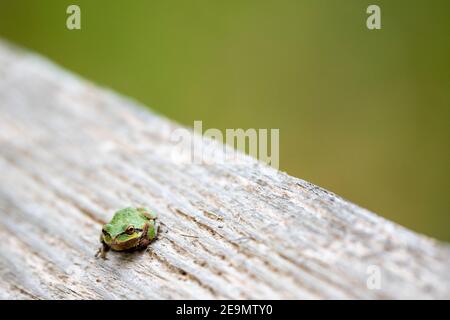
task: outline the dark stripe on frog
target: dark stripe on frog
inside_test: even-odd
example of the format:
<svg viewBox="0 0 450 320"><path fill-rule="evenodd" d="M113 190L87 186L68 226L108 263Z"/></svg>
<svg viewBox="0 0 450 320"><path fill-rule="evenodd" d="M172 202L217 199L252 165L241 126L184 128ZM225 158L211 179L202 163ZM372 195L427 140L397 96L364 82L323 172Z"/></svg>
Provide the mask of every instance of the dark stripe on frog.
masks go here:
<svg viewBox="0 0 450 320"><path fill-rule="evenodd" d="M120 236L124 234L128 234L126 233L128 232L124 231L114 237L113 240L114 240ZM134 231L137 232L142 232L143 230L144 229L135 228Z"/></svg>

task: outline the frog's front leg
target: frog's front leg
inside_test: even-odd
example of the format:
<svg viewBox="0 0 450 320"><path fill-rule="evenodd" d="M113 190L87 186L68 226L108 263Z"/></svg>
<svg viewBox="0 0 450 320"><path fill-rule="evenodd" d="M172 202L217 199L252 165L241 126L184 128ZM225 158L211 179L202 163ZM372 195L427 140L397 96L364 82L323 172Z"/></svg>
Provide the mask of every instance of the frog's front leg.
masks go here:
<svg viewBox="0 0 450 320"><path fill-rule="evenodd" d="M110 248L106 243L102 241L102 246L100 247L95 255L96 259L97 258L100 256L101 258L107 260L106 255Z"/></svg>
<svg viewBox="0 0 450 320"><path fill-rule="evenodd" d="M148 223L145 223L142 234L141 238L139 242L138 248L140 249L144 249L145 248L149 245L151 241L148 237L148 233L149 225Z"/></svg>

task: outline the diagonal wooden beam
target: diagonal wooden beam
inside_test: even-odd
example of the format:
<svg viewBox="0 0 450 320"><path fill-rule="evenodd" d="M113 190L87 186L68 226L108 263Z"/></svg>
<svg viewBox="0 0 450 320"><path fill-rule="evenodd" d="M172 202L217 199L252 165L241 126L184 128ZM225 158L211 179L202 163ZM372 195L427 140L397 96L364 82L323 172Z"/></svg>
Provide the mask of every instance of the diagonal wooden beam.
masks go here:
<svg viewBox="0 0 450 320"><path fill-rule="evenodd" d="M273 169L246 156L239 165L231 163L199 164L174 161L171 133L180 126L131 100L99 87L63 70L41 57L0 42L0 236L0 298L72 298L79 299L102 298L141 299L190 298L267 298L271 299L324 298L450 298L450 246L410 231L353 204L321 188ZM110 219L114 211L130 205L148 207L157 212L167 232L146 251L135 253L111 253L108 260L95 259L101 225ZM381 281L379 288L373 286L374 276ZM221 153L220 146L209 144L205 148L215 148Z"/></svg>

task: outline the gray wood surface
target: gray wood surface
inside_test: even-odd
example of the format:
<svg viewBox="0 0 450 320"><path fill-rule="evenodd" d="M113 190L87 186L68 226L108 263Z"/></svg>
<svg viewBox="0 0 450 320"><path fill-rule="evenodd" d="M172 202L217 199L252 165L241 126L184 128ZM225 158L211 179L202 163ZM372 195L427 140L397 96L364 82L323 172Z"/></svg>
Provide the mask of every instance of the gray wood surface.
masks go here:
<svg viewBox="0 0 450 320"><path fill-rule="evenodd" d="M119 95L98 87L63 70L41 57L14 48L0 41L0 272L0 298L29 299L154 299L177 298L364 298L450 298L450 246L417 234L382 218L308 182L289 176L246 157L240 165L226 163L194 164L176 162L171 155L175 146L170 137L178 125ZM110 219L114 211L129 205L146 206L158 212L166 232L145 251L134 253L110 253L107 260L93 258L99 244L100 226ZM379 269L380 289L371 289L367 286L372 265ZM215 144L207 146L222 152Z"/></svg>

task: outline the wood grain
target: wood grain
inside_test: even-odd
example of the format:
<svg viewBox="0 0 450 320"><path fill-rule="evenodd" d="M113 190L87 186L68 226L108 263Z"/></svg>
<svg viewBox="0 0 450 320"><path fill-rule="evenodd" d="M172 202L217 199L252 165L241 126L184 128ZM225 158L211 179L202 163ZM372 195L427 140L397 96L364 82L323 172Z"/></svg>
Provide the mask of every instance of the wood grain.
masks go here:
<svg viewBox="0 0 450 320"><path fill-rule="evenodd" d="M0 299L134 299L267 298L271 299L330 298L394 299L399 298L450 298L450 246L409 231L312 184L277 171L248 157L239 165L227 163L199 164L173 162L171 134L179 126L133 101L96 86L65 71L43 58L0 42L0 248ZM166 232L145 251L134 253L110 253L107 260L95 259L101 225L110 218L115 210L131 205L148 207L158 212ZM382 285L379 290L370 290L367 285L369 265L379 267ZM222 152L222 147L210 143L207 148Z"/></svg>

